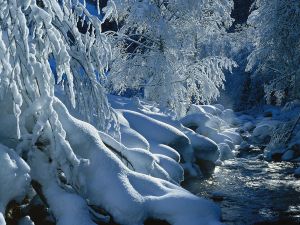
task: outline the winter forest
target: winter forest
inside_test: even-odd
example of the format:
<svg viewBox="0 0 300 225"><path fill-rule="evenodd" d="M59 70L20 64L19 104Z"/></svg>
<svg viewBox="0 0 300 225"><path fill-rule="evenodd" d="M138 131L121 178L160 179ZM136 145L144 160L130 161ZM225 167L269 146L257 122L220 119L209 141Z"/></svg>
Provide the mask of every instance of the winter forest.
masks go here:
<svg viewBox="0 0 300 225"><path fill-rule="evenodd" d="M0 0L0 225L225 225L300 225L300 0Z"/></svg>

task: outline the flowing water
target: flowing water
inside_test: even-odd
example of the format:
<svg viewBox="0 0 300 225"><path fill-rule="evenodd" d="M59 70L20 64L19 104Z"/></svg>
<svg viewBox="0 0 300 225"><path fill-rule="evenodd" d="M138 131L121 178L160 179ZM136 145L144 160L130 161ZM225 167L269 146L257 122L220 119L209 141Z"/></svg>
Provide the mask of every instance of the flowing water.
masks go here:
<svg viewBox="0 0 300 225"><path fill-rule="evenodd" d="M215 172L211 178L203 180L189 180L184 183L184 187L196 194L200 196L204 196L212 199L218 203L222 210L222 219L225 224L232 225L293 225L300 224L300 179L296 179L292 174L297 165L285 162L267 162L256 155L251 154L225 161L223 165L216 167Z"/></svg>

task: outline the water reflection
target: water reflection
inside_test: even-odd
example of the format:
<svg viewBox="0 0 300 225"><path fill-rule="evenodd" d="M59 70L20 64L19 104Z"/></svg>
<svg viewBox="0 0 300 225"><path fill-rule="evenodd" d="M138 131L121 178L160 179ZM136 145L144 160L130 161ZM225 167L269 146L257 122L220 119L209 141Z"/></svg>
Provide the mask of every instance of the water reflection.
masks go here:
<svg viewBox="0 0 300 225"><path fill-rule="evenodd" d="M222 209L224 223L229 225L276 224L289 225L300 224L300 180L293 177L293 171L297 165L290 163L269 163L265 161L257 159L257 157L252 156L248 158L238 158L226 161L222 166L216 168L214 175L210 179L204 180L190 180L185 182L184 186L192 192L196 194L217 200Z"/></svg>

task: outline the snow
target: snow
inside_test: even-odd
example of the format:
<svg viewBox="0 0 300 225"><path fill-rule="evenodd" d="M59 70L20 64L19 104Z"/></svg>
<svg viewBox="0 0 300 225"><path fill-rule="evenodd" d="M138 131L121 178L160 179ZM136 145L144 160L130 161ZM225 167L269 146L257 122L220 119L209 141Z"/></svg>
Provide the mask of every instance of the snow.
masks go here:
<svg viewBox="0 0 300 225"><path fill-rule="evenodd" d="M149 149L150 147L150 146L147 140L139 133L133 129L128 126L121 125L120 127L121 137L121 141L126 147L131 148L136 148Z"/></svg>
<svg viewBox="0 0 300 225"><path fill-rule="evenodd" d="M277 53L286 43L278 32L267 32L273 30L282 31L283 26L275 26L273 13L268 25L261 19L270 16L266 0L258 1L248 22L257 23L254 39L244 40L243 36L254 29L250 26L226 34L232 23L233 0L175 1L171 4L164 2L158 4L154 1L108 1L106 7L100 11L99 0L95 2L83 0L63 1L50 0L39 2L27 0L3 0L0 5L0 177L0 225L6 224L4 216L9 202L15 201L19 204L38 198L58 225L81 224L92 225L114 221L126 225L142 225L147 218L161 219L175 225L193 224L220 225L220 209L212 202L194 195L180 187L181 182L188 178L202 178L212 175L216 166L226 165L223 161L234 158L237 150L243 152L262 153L254 159L289 161L298 167L300 160L300 107L298 81L293 77L299 70L293 65L298 65L298 53L292 47L293 59L289 56L290 51L282 51L284 57ZM266 101L280 105L286 101L294 99L283 107L263 105L238 113L219 104L208 105L218 98L225 81L225 72L240 64L239 74L247 65L247 70L257 71L236 79L232 84L243 84L229 92L232 98L233 93L240 95L239 102L257 103L264 98L252 99L262 93L246 96L261 81L260 87L265 86ZM288 7L287 1L271 1L270 5L277 9L283 8L280 24L286 22L291 9L300 11L297 7ZM22 204L22 218L17 223L23 225L34 224ZM106 95L109 91L116 93L133 92L135 96L131 99ZM276 49L263 48L266 34ZM117 32L106 29L108 19L119 28ZM292 39L297 35L286 35L294 48L300 44ZM228 105L237 102L228 96L219 96L228 100ZM273 68L269 68L262 58L266 58ZM300 177L299 168L295 170L295 177ZM276 65L280 58L286 59L282 64ZM85 27L79 30L79 23ZM255 76L260 73L268 76ZM296 34L286 29L289 34ZM289 79L282 80L282 75Z"/></svg>
<svg viewBox="0 0 300 225"><path fill-rule="evenodd" d="M176 150L169 146L164 144L157 144L153 142L152 144L151 142L151 151L153 154L157 154L164 155L176 161L176 162L180 162L180 155Z"/></svg>
<svg viewBox="0 0 300 225"><path fill-rule="evenodd" d="M158 155L154 155L146 149L138 148L126 148L123 144L118 142L110 136L102 132L99 132L100 137L107 147L111 149L115 152L118 152L117 156L121 156L120 159L123 160L123 156L127 160L124 164L129 163L128 167L135 171L164 179L171 181L180 182L183 178L182 179L183 173L181 168L175 161L175 167L178 167L174 170L168 168L168 164L162 159ZM173 175L178 169L181 176Z"/></svg>
<svg viewBox="0 0 300 225"><path fill-rule="evenodd" d="M219 150L217 144L208 138L203 136L199 134L190 132L188 135L192 143L192 145L196 159L200 159L210 161L214 163L215 162L216 162L219 157Z"/></svg>
<svg viewBox="0 0 300 225"><path fill-rule="evenodd" d="M287 102L285 106L275 106L265 105L240 113L239 114L238 119L240 122L239 127L237 130L241 132L245 140L240 144L239 149L242 151L246 151L250 150L255 146L264 149L263 152L264 159L269 161L276 160L274 161L299 162L300 148L300 133L299 118L300 109L297 101L290 101L292 102Z"/></svg>
<svg viewBox="0 0 300 225"><path fill-rule="evenodd" d="M117 112L120 116L125 127L129 127L143 136L148 142L150 146L150 152L156 155L162 155L170 158L178 162L179 160L179 152L181 165L184 169L186 174L193 176L201 176L208 173L213 171L214 165L219 164L218 159L228 159L233 157L233 150L237 144L241 143L242 139L235 129L231 128L229 123L220 118L222 113L225 109L220 105L218 107L207 105L202 106L198 105L192 105L187 115L180 120L175 120L166 114L163 109L157 107L150 102L143 101L136 98L130 99L119 97L110 96L110 103L117 108ZM180 147L168 142L172 142L172 136L179 139L183 136L186 141L178 141ZM221 151L218 146L219 143L224 151L224 156L220 158ZM230 117L230 121L234 118ZM209 169L207 166L209 163Z"/></svg>
<svg viewBox="0 0 300 225"><path fill-rule="evenodd" d="M3 214L3 210L2 212L3 209L1 209L0 216L0 225L5 225L6 224L5 219Z"/></svg>
<svg viewBox="0 0 300 225"><path fill-rule="evenodd" d="M218 146L220 150L220 155L219 159L222 161L234 158L234 154L228 144L224 143L220 143L219 145L218 143Z"/></svg>
<svg viewBox="0 0 300 225"><path fill-rule="evenodd" d="M164 161L164 165L168 167L173 166L173 170L176 171L177 177L177 182L181 182L178 179L183 179L183 173L184 172L180 172L177 164L179 158L178 153L182 156L183 160L189 162L191 153L192 155L192 150L190 147L190 141L186 135L181 131L175 127L161 121L152 118L146 115L141 113L128 110L121 110L122 115L126 118L131 128L138 132L149 141L150 147L150 152L159 157L161 161ZM162 158L160 155L163 153ZM180 174L181 173L181 176L177 176ZM168 157L169 159L164 158Z"/></svg>
<svg viewBox="0 0 300 225"><path fill-rule="evenodd" d="M41 152L36 152L29 156L29 163L32 170L32 175L33 179L37 180L42 186L43 192L52 211L54 215L57 220L57 224L62 225L72 224L77 225L83 224L92 225L96 225L90 218L88 209L85 200L81 197L74 193L65 190L60 187L59 186L56 181L56 177L51 174L51 165L48 161L47 156Z"/></svg>
<svg viewBox="0 0 300 225"><path fill-rule="evenodd" d="M26 162L18 156L15 151L1 144L0 145L0 176L1 180L0 191L0 223L3 218L3 214L5 213L5 209L8 203L13 200L20 201L24 198L26 193L29 188L31 178L29 174L30 173L30 169ZM1 224L5 224L2 220Z"/></svg>
<svg viewBox="0 0 300 225"><path fill-rule="evenodd" d="M222 134L223 134L228 137L229 137L232 142L236 145L237 145L241 144L242 140L241 136L236 132L234 131L236 130L230 130L228 129L222 132Z"/></svg>
<svg viewBox="0 0 300 225"><path fill-rule="evenodd" d="M274 131L279 123L278 121L267 120L261 121L263 122L258 123L254 129L252 134L253 140L259 143L263 142L267 142L268 140L271 136Z"/></svg>
<svg viewBox="0 0 300 225"><path fill-rule="evenodd" d="M70 144L75 153L82 161L77 172L80 179L77 181L78 191L89 199L90 204L99 206L103 208L111 214L116 222L126 225L141 224L147 217L165 220L172 224L183 225L187 223L196 225L219 224L220 212L218 208L211 202L195 196L178 186L167 181L144 174L138 173L127 168L118 157L113 154L102 142L96 129L89 124L82 121L78 120L71 116L60 102L56 100L55 108L64 127ZM157 122L150 118L134 112L124 111L124 117L131 122L135 120L134 127L145 136L157 141L172 142L178 138L189 143L189 139L184 134L172 127L166 124ZM149 130L155 127L164 132L162 135L166 140L155 134L150 134ZM171 165L167 158L161 157L160 160L167 169L170 164L172 172L175 165Z"/></svg>
<svg viewBox="0 0 300 225"><path fill-rule="evenodd" d="M250 121L245 123L244 123L242 127L242 130L245 131L250 131L254 129L255 127L255 125Z"/></svg>
<svg viewBox="0 0 300 225"><path fill-rule="evenodd" d="M180 131L174 127L171 126L165 123L152 119L152 118L142 114L136 112L123 110L123 116L127 119L131 127L140 133L146 138L157 142L162 143L169 145L176 145L176 143L180 143L182 145L186 145L190 144L189 139ZM180 152L182 150L180 149L176 149Z"/></svg>
<svg viewBox="0 0 300 225"><path fill-rule="evenodd" d="M222 111L221 118L226 121L231 122L232 122L235 117L235 115L232 109L224 109L226 110Z"/></svg>
<svg viewBox="0 0 300 225"><path fill-rule="evenodd" d="M205 106L207 107L193 105L188 113L188 115L181 119L181 123L185 126L190 128L196 131L196 132L209 138L218 144L225 143L229 144L232 149L234 148L234 145L240 144L242 140L239 134L235 130L230 128L231 123L235 117L232 111L227 109L220 111L220 109L216 110L216 107L210 106L211 107ZM210 111L206 113L205 110L209 110ZM214 113L215 115L210 114Z"/></svg>
<svg viewBox="0 0 300 225"><path fill-rule="evenodd" d="M17 121L14 115L10 114L11 115L7 114L8 115L1 115L0 120L0 125L1 123L0 130L0 139L3 140L2 143L3 144L9 147L14 148L17 146L18 142L18 138L16 134L17 128Z"/></svg>
<svg viewBox="0 0 300 225"><path fill-rule="evenodd" d="M130 99L119 97L115 98L111 97L110 103L116 107L115 112L120 124L120 140L106 132L100 131L90 124L82 121L82 117L71 108L72 115L62 102L55 97L53 101L53 109L58 115L51 119L51 124L58 121L63 130L58 129L55 137L62 146L57 148L53 153L43 152L38 150L29 152L27 161L31 169L30 176L40 184L48 204L58 224L95 224L95 221L109 221L110 218L93 211L89 204L103 209L111 215L115 222L126 225L141 224L148 218L153 218L165 220L172 224L182 225L187 223L197 225L220 224L220 209L210 201L195 196L179 186L184 179L184 175L198 177L212 174L215 166L220 164L220 160L226 160L234 157L233 150L241 140L235 129L231 127L230 123L220 118L224 110L219 106L193 106L197 112L190 113L180 120L174 119L173 114L157 105L136 98ZM51 114L45 114L38 118L38 125L33 126L32 118L27 118L27 129L32 130L36 133L49 130L49 125L46 121ZM56 175L55 164L49 163L49 158L54 158L61 167L62 175L68 184L61 183ZM46 98L35 103L37 108L50 104ZM30 218L23 218L23 223L30 223ZM28 152L21 148L20 153ZM18 142L9 144L14 147ZM66 101L66 97L61 97L62 101ZM5 136L4 130L0 135Z"/></svg>

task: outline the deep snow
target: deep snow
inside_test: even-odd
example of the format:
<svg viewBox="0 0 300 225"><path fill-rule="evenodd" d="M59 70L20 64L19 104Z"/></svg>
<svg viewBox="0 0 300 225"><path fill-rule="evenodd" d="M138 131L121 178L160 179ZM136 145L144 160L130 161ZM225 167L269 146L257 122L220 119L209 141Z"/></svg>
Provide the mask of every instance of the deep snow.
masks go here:
<svg viewBox="0 0 300 225"><path fill-rule="evenodd" d="M263 157L270 161L279 155L281 160L299 162L299 125L293 126L293 131L288 143L284 144L276 142L269 144L276 130L280 129L283 122L297 122L290 118L296 118L300 109L300 104L296 103L286 108L266 107L259 111L236 113L219 105L192 105L186 116L178 120L171 112L161 108L155 103L140 100L136 98L130 99L122 97L110 96L109 101L113 107L120 123L120 139L98 130L94 126L76 118L75 114L67 109L58 98L52 103L64 128L70 151L65 152L66 158L73 163L74 168L69 171L70 180L65 181L76 184L75 187L62 188L53 172L54 167L49 161L46 153L38 150L29 154L26 162L12 149L16 143L12 142L4 142L8 147L0 145L0 176L8 182L0 187L0 225L5 224L4 219L5 208L11 200L21 200L29 192L31 179L40 183L47 202L58 224L96 224L91 218L97 217L97 221L109 221L111 215L115 222L126 225L142 224L147 218L164 220L172 224L180 225L191 224L199 225L220 224L220 209L213 202L196 196L180 187L180 183L187 178L204 178L212 175L216 166L221 169L225 160L235 160L236 155L251 151L253 145L265 147ZM105 210L109 215L102 215L94 212L90 205L98 206ZM28 216L23 218L20 224L33 224ZM0 140L5 139L8 135L0 128ZM299 167L295 172L295 176L300 177ZM61 154L55 157L62 158Z"/></svg>

